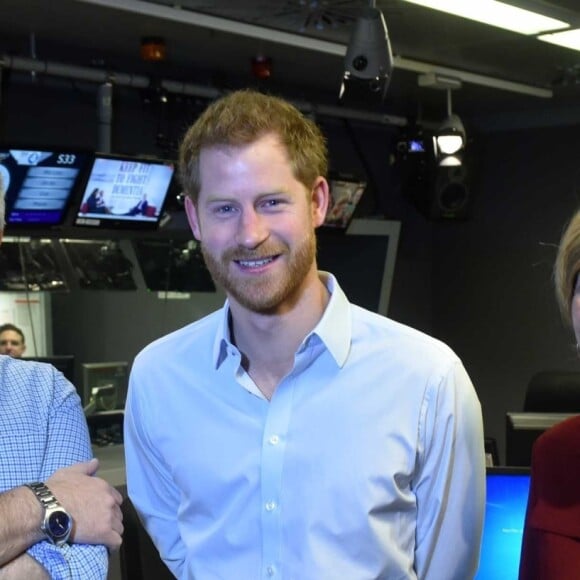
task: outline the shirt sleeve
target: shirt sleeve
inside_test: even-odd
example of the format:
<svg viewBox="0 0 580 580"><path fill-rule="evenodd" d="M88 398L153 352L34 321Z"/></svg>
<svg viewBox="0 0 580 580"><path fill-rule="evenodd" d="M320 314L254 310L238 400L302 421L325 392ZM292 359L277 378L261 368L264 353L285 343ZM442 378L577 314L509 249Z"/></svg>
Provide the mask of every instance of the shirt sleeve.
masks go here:
<svg viewBox="0 0 580 580"><path fill-rule="evenodd" d="M55 369L51 369L52 390L49 394L51 400L47 422L47 438L44 463L38 476L38 480L44 481L58 469L75 463L89 460L93 455L86 420L77 394L73 386ZM58 547L47 541L42 541L30 547L27 552L46 569L53 580L94 580L106 578L108 569L108 552L106 546L75 544Z"/></svg>
<svg viewBox="0 0 580 580"><path fill-rule="evenodd" d="M128 494L146 529L164 562L176 577L180 577L185 564L186 550L180 532L178 518L180 499L180 491L175 484L167 467L157 450L151 443L147 427L155 424L155 410L150 408L143 391L138 389L143 386L138 377L139 370L134 363L131 374L124 420L124 444Z"/></svg>
<svg viewBox="0 0 580 580"><path fill-rule="evenodd" d="M417 501L417 519L415 565L418 578L426 580L468 580L474 577L478 567L485 503L485 464L483 426L480 404L472 384L463 366L458 361L439 379L435 380L427 390L422 412L418 474L414 484Z"/></svg>

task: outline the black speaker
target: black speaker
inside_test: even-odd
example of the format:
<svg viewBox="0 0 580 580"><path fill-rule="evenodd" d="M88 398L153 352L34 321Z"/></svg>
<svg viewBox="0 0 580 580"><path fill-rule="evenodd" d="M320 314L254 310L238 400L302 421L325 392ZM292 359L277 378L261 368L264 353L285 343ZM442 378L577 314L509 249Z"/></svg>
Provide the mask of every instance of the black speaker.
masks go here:
<svg viewBox="0 0 580 580"><path fill-rule="evenodd" d="M401 187L403 196L419 210L426 218L434 220L461 220L466 219L470 216L471 199L468 168L464 165L452 167L445 167L437 166L435 162L430 159L420 159L404 162L401 173Z"/></svg>
<svg viewBox="0 0 580 580"><path fill-rule="evenodd" d="M433 219L464 219L469 216L470 200L470 190L468 180L468 172L465 165L450 167L437 167L435 172L430 209L430 217Z"/></svg>

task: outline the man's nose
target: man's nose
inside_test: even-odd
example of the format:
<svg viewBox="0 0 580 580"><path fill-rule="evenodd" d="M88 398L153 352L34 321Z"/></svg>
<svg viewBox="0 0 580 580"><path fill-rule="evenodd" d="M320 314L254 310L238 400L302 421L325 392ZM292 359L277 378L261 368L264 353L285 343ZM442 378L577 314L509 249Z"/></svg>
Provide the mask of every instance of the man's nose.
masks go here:
<svg viewBox="0 0 580 580"><path fill-rule="evenodd" d="M266 218L253 208L249 209L244 209L240 217L238 225L237 237L236 242L241 246L249 248L254 248L261 244L268 237L269 233Z"/></svg>

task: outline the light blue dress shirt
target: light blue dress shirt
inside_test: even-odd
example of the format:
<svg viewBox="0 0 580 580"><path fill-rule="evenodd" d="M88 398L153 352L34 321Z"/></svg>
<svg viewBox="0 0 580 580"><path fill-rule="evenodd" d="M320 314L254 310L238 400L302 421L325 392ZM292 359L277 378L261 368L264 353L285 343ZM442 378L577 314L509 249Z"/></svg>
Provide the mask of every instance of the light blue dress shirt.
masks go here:
<svg viewBox="0 0 580 580"><path fill-rule="evenodd" d="M73 386L53 367L47 364L15 359L8 356L0 355L0 493L29 482L44 481L59 468L91 459L92 453L88 431L80 400ZM28 554L44 566L53 580L92 580L107 578L108 556L105 546L92 546L76 544L57 547L48 541L42 541L29 548Z"/></svg>
<svg viewBox="0 0 580 580"><path fill-rule="evenodd" d="M240 352L229 340L228 306L147 346L137 357L132 369L125 421L125 442L128 491L165 562L177 577L198 580L335 580L398 579L467 580L474 576L478 563L485 494L483 435L480 403L460 360L446 345L419 332L349 303L333 277L320 273L332 296L324 315L296 352L293 370L279 383L269 403L242 367Z"/></svg>

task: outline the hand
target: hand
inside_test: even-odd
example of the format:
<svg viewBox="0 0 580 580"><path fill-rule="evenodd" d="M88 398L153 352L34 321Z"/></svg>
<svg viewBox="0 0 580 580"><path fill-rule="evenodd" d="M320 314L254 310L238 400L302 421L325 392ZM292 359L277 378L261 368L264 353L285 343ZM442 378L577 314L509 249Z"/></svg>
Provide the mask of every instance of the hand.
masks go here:
<svg viewBox="0 0 580 580"><path fill-rule="evenodd" d="M70 541L75 543L102 544L113 550L118 549L121 544L123 531L121 505L123 498L119 492L104 480L93 475L98 471L99 464L97 459L93 459L87 462L80 463L57 470L45 483L58 500L71 515L74 523Z"/></svg>

